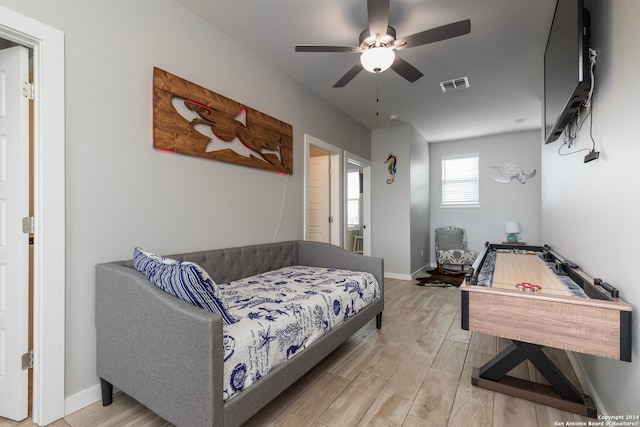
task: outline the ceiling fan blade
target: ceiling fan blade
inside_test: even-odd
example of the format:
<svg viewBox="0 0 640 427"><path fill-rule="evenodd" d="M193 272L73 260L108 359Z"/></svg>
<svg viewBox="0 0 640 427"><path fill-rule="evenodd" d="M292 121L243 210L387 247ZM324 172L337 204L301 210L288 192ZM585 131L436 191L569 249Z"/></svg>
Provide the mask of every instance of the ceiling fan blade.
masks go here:
<svg viewBox="0 0 640 427"><path fill-rule="evenodd" d="M398 40L394 43L398 45L398 49L402 49L431 43L456 37L470 33L470 19L460 21L423 31Z"/></svg>
<svg viewBox="0 0 640 427"><path fill-rule="evenodd" d="M378 34L383 38L387 33L388 22L389 14L389 0L367 0L368 23L370 36L374 37Z"/></svg>
<svg viewBox="0 0 640 427"><path fill-rule="evenodd" d="M363 69L362 65L360 61L358 61L339 81L335 83L333 87L335 88L339 88L343 87L348 83Z"/></svg>
<svg viewBox="0 0 640 427"><path fill-rule="evenodd" d="M359 47L341 46L334 46L312 45L295 45L295 52L358 52L362 50Z"/></svg>
<svg viewBox="0 0 640 427"><path fill-rule="evenodd" d="M417 69L409 63L396 55L395 59L391 66L391 68L401 76L410 82L414 82L423 77L423 74Z"/></svg>

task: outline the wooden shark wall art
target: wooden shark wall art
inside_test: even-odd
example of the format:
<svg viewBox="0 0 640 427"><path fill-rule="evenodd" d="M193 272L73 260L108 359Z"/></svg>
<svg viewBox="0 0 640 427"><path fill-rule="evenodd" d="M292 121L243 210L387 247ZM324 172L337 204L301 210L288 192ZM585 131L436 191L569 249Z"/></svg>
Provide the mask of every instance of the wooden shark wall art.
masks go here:
<svg viewBox="0 0 640 427"><path fill-rule="evenodd" d="M153 146L159 149L242 165L291 174L293 162L292 151L292 126L288 124L181 78L158 68L154 68L153 82L154 86L153 117Z"/></svg>

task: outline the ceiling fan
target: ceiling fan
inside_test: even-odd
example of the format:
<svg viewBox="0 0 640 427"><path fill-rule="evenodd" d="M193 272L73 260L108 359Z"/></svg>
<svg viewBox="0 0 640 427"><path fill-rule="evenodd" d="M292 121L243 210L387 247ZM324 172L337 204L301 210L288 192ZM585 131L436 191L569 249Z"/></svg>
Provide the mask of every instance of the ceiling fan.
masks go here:
<svg viewBox="0 0 640 427"><path fill-rule="evenodd" d="M427 44L463 35L470 33L470 20L468 19L426 30L397 40L395 28L388 26L389 10L389 0L367 0L368 26L359 36L359 46L355 47L346 46L296 45L295 52L338 52L361 53L360 61L335 83L333 87L343 87L353 79L363 68L373 73L379 73L391 68L408 81L413 82L421 78L423 74L409 63L396 55L394 51Z"/></svg>

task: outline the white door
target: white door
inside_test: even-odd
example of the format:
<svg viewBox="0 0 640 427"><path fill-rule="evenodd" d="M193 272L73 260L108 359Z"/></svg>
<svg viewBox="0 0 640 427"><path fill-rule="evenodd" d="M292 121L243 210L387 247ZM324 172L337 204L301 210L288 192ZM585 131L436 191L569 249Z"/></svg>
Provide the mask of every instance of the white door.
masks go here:
<svg viewBox="0 0 640 427"><path fill-rule="evenodd" d="M308 228L308 240L327 243L330 243L330 226L329 219L330 215L329 166L329 155L320 155L309 158L308 193L308 213L309 217Z"/></svg>
<svg viewBox="0 0 640 427"><path fill-rule="evenodd" d="M22 233L22 218L29 215L28 197L29 193L28 156L28 99L22 95L22 83L28 81L28 49L18 46L0 51L0 416L16 420L22 420L28 417L28 371L21 369L21 356L28 351L28 235Z"/></svg>

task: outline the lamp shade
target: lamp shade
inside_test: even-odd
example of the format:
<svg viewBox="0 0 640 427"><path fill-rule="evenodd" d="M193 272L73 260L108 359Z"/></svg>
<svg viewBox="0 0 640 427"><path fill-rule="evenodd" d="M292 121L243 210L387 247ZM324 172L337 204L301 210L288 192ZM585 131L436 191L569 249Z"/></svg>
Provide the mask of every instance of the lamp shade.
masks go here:
<svg viewBox="0 0 640 427"><path fill-rule="evenodd" d="M388 69L393 63L395 59L395 53L392 48L380 47L373 47L366 50L362 53L360 58L362 66L368 71L374 73L382 72Z"/></svg>
<svg viewBox="0 0 640 427"><path fill-rule="evenodd" d="M505 233L508 234L513 234L518 233L520 232L518 222L506 222L505 225Z"/></svg>

